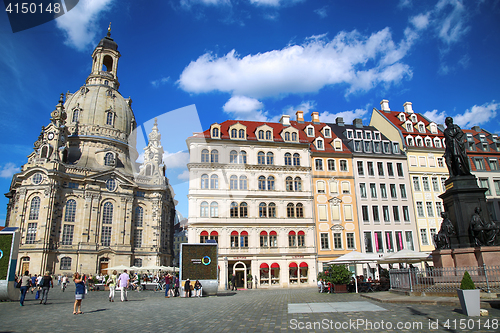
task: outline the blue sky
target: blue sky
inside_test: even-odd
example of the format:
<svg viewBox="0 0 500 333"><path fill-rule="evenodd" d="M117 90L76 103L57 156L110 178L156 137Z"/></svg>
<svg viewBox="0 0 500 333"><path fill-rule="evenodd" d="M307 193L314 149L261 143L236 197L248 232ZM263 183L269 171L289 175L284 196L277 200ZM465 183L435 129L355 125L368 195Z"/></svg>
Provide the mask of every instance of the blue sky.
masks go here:
<svg viewBox="0 0 500 333"><path fill-rule="evenodd" d="M379 107L381 99L389 99L391 110L402 110L406 101L412 102L414 110L442 123L445 116L453 116L456 123L465 128L477 125L499 134L500 87L498 79L500 75L500 4L498 0L373 1L253 0L171 0L167 1L97 0L81 0L75 8L56 20L22 32L12 33L6 13L0 13L0 133L0 187L4 193L8 192L12 176L25 162L43 126L47 124L61 92L75 92L84 84L91 67L91 53L112 21L112 37L118 43L121 56L118 67L121 95L132 98L134 113L143 133L150 133L153 117L158 117L166 156L167 174L175 187L178 210L187 217L186 149L185 138L194 131L205 129L212 123L232 119L277 121L282 114L295 114L295 110L303 110L307 121L313 111L319 112L321 121L333 122L338 115L348 122L360 117L368 125L372 108ZM0 198L0 225L4 225L7 198ZM144 140L139 140L139 152L144 147Z"/></svg>

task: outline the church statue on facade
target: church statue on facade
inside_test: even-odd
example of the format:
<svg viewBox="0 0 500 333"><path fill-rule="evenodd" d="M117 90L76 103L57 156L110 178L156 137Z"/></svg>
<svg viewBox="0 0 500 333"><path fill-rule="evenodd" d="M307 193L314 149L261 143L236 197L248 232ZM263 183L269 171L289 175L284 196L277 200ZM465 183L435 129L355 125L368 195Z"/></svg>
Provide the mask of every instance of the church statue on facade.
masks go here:
<svg viewBox="0 0 500 333"><path fill-rule="evenodd" d="M118 90L117 66L120 55L117 44L111 37L109 28L108 33L99 43L93 52L91 72L83 86L75 92L62 95L55 109L51 114L51 122L43 128L25 165L13 177L10 190L6 195L9 199L7 210L6 226L19 228L21 239L19 251L20 255L16 275L28 270L34 275L48 270L54 273L68 274L77 271L85 273L106 273L107 267L122 265L131 266L171 265L173 257L173 228L176 203L173 190L166 177L161 139L156 122L150 135L148 145L144 150L144 162L139 165L135 162L139 156L136 147L136 120L131 107L132 100L122 96Z"/></svg>

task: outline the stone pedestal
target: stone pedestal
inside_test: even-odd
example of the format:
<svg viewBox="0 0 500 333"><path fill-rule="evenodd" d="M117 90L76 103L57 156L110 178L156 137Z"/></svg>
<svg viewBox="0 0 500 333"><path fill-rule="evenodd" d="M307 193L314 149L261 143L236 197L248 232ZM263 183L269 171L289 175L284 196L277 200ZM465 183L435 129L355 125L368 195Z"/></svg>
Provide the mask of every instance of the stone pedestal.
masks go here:
<svg viewBox="0 0 500 333"><path fill-rule="evenodd" d="M480 207L482 211L482 218L486 223L490 223L490 217L488 213L485 196L486 188L480 188L477 184L477 178L472 175L468 176L463 176L451 177L445 182L446 192L438 196L443 200L444 208L448 215L455 229L456 235L450 237L451 249L475 247L474 241L471 237L469 231L471 218L476 207ZM467 261L468 259L463 259Z"/></svg>
<svg viewBox="0 0 500 333"><path fill-rule="evenodd" d="M500 262L500 246L490 246L486 247L475 247L439 250L434 250L432 253L434 267L482 267L483 265L490 266L498 266Z"/></svg>

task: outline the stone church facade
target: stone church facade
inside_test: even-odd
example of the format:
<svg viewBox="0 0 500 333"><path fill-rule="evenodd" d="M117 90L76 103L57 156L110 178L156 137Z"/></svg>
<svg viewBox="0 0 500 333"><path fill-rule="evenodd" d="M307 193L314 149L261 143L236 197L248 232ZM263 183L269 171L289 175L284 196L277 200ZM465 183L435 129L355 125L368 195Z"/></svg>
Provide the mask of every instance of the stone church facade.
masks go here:
<svg viewBox="0 0 500 333"><path fill-rule="evenodd" d="M21 236L17 274L29 270L33 275L49 270L54 273L69 274L76 271L87 273L101 272L108 267L120 265L130 266L171 265L173 257L173 229L175 214L174 192L165 175L166 168L162 160L163 150L156 122L149 136L148 146L144 150L144 161L139 164L135 162L139 155L136 149L136 121L131 107L132 99L123 97L118 90L117 66L120 55L118 47L108 32L92 53L92 70L84 85L75 93L62 94L48 125L43 127L26 164L13 177L10 190L6 195L9 199L7 210L6 226L19 228Z"/></svg>

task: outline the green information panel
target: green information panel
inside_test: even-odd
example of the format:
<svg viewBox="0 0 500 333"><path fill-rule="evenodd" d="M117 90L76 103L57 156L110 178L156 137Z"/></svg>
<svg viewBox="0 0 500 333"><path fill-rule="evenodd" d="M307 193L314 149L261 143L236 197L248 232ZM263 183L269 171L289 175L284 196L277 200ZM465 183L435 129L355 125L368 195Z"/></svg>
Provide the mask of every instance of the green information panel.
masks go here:
<svg viewBox="0 0 500 333"><path fill-rule="evenodd" d="M12 234L0 234L0 280L6 280L7 278L8 270L9 268L10 258L13 236Z"/></svg>
<svg viewBox="0 0 500 333"><path fill-rule="evenodd" d="M181 261L182 279L184 280L188 278L192 281L195 280L217 280L218 276L217 271L217 244L182 244L182 263Z"/></svg>

